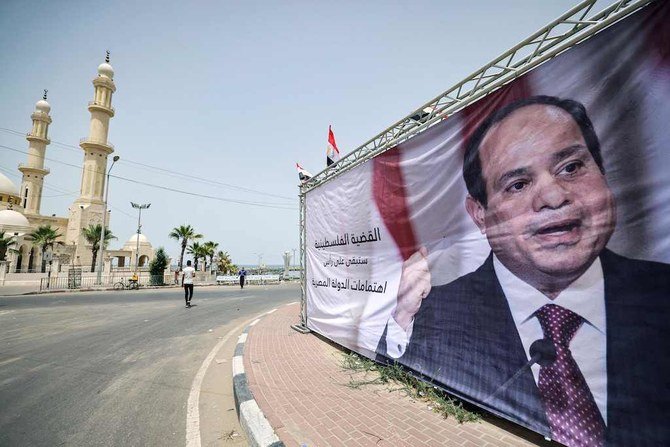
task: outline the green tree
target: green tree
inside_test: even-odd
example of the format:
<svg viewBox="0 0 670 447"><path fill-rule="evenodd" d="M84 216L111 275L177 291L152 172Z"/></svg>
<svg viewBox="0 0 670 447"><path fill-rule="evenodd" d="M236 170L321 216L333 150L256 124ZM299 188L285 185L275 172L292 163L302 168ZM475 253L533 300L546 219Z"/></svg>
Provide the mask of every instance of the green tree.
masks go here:
<svg viewBox="0 0 670 447"><path fill-rule="evenodd" d="M87 242L93 246L91 248L92 254L91 273L95 271L96 263L101 239L102 227L100 224L94 225L92 224L88 227L82 229L82 233ZM111 240L116 238L109 229L106 228L104 238L104 248L106 248Z"/></svg>
<svg viewBox="0 0 670 447"><path fill-rule="evenodd" d="M184 253L187 247L189 240L201 239L204 235L196 233L191 225L183 225L174 228L169 234L169 237L181 242L181 250L179 262L179 270L181 270L183 265L183 261Z"/></svg>
<svg viewBox="0 0 670 447"><path fill-rule="evenodd" d="M219 245L218 243L212 241L208 241L203 244L204 248L204 250L206 253L206 257L209 257L209 262L210 270L211 270L213 263L213 259L217 249Z"/></svg>
<svg viewBox="0 0 670 447"><path fill-rule="evenodd" d="M34 231L26 236L26 239L32 241L34 245L40 248L42 257L42 272L45 272L45 264L44 260L45 254L48 248L52 248L57 244L62 244L62 242L56 240L63 236L58 233L57 229L53 229L50 225L45 225L39 227Z"/></svg>
<svg viewBox="0 0 670 447"><path fill-rule="evenodd" d="M0 261L6 260L6 256L8 252L12 251L12 247L16 241L14 235L5 236L5 231L0 231Z"/></svg>
<svg viewBox="0 0 670 447"><path fill-rule="evenodd" d="M164 274L165 270L168 266L168 257L163 247L160 247L156 250L154 259L150 262L149 267L151 278L151 284L158 285L164 285Z"/></svg>
<svg viewBox="0 0 670 447"><path fill-rule="evenodd" d="M217 254L218 261L217 270L224 274L233 274L237 272L237 268L233 263L228 252L220 251Z"/></svg>
<svg viewBox="0 0 670 447"><path fill-rule="evenodd" d="M206 259L207 253L206 249L204 245L197 242L193 242L188 248L187 253L192 255L194 260L194 269L198 272L198 266L200 258Z"/></svg>

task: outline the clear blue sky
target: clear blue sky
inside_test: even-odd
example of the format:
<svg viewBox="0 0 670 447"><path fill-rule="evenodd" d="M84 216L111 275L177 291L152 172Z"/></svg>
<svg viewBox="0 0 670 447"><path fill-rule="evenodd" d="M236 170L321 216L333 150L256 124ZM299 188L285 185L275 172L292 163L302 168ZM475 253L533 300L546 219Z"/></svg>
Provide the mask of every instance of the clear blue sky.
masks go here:
<svg viewBox="0 0 670 447"><path fill-rule="evenodd" d="M111 121L109 140L122 160L114 168L115 175L222 198L285 206L292 209L270 208L188 196L113 179L111 183L112 230L119 238L112 246L120 246L136 231L136 214L128 202L151 202L151 207L143 216L143 231L155 246L165 246L171 256L178 255L178 245L167 237L171 228L186 222L230 253L237 265L256 264L260 253L265 263L280 264L282 252L298 248L297 161L314 173L324 168L328 124L332 124L339 148L347 153L573 6L577 2L524 0L451 2L438 1L394 2L324 1L240 2L218 1L167 2L151 1L41 1L3 0L0 5L0 127L24 133L31 129L30 115L44 88L49 89L52 122L47 158L81 166L83 156L77 142L88 134L89 116L86 106L94 94L91 82L107 48L111 51L117 89L113 102L117 114ZM80 170L47 160L51 173L46 179L42 213L63 216L79 192ZM18 163L25 162L26 155L0 148L0 168L19 186ZM0 130L0 144L25 151L28 143L23 136ZM179 177L144 168L134 162L180 172L193 178ZM205 179L262 192L257 194L198 180Z"/></svg>

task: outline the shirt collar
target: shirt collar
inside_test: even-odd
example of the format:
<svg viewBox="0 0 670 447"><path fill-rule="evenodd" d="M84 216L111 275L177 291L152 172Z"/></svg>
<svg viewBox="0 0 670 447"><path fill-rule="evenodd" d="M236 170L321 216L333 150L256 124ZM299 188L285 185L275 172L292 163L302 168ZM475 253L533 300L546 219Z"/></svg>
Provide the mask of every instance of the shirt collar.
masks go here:
<svg viewBox="0 0 670 447"><path fill-rule="evenodd" d="M602 333L605 334L605 310L604 281L601 263L599 257L595 260L585 273L559 294L556 298L552 300L533 287L517 277L504 266L493 253L493 263L495 272L506 298L515 323L518 327L530 320L538 309L547 304L555 304L568 309L584 318L586 322Z"/></svg>

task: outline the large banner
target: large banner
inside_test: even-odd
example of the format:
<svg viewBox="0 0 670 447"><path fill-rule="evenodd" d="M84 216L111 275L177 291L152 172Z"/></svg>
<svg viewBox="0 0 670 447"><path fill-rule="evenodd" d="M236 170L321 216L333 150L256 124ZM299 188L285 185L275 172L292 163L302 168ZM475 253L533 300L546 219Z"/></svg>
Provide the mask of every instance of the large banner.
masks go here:
<svg viewBox="0 0 670 447"><path fill-rule="evenodd" d="M659 1L607 29L397 147L309 192L306 198L307 326L335 341L374 359L397 361L451 393L568 446L670 446L670 110L670 2Z"/></svg>

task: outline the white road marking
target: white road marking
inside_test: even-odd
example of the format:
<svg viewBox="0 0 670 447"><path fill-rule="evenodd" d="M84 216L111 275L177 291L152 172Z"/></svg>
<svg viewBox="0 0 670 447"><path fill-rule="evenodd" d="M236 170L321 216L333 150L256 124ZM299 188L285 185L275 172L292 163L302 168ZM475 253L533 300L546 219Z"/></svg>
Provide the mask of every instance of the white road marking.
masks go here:
<svg viewBox="0 0 670 447"><path fill-rule="evenodd" d="M248 334L246 333L242 333L238 338L238 344L241 343L245 343L247 339Z"/></svg>
<svg viewBox="0 0 670 447"><path fill-rule="evenodd" d="M10 358L0 361L0 366L7 364L12 363L16 361L21 360L21 357L12 357L14 358Z"/></svg>
<svg viewBox="0 0 670 447"><path fill-rule="evenodd" d="M187 403L186 432L186 447L201 447L200 425L199 412L199 397L202 384L208 368L217 353L230 337L239 332L247 325L248 320L227 333L216 345L210 352L201 365L193 381ZM254 322L249 325L253 325L257 323L263 315L270 314L278 309L273 310L255 318ZM244 371L243 362L243 357L240 356L239 361L242 371ZM237 357L232 360L235 368L235 360Z"/></svg>
<svg viewBox="0 0 670 447"><path fill-rule="evenodd" d="M201 365L193 381L187 403L186 432L186 447L201 447L199 411L199 396L203 380L209 366L219 350L227 342L229 338L238 333L243 329L247 322L244 322L227 333L216 345L210 352Z"/></svg>
<svg viewBox="0 0 670 447"><path fill-rule="evenodd" d="M277 308L276 308L274 309L273 309L267 312L266 315L269 315L275 312L276 310L277 312Z"/></svg>
<svg viewBox="0 0 670 447"><path fill-rule="evenodd" d="M261 319L258 319L254 320L251 324L250 322L250 326L255 326L260 320Z"/></svg>

